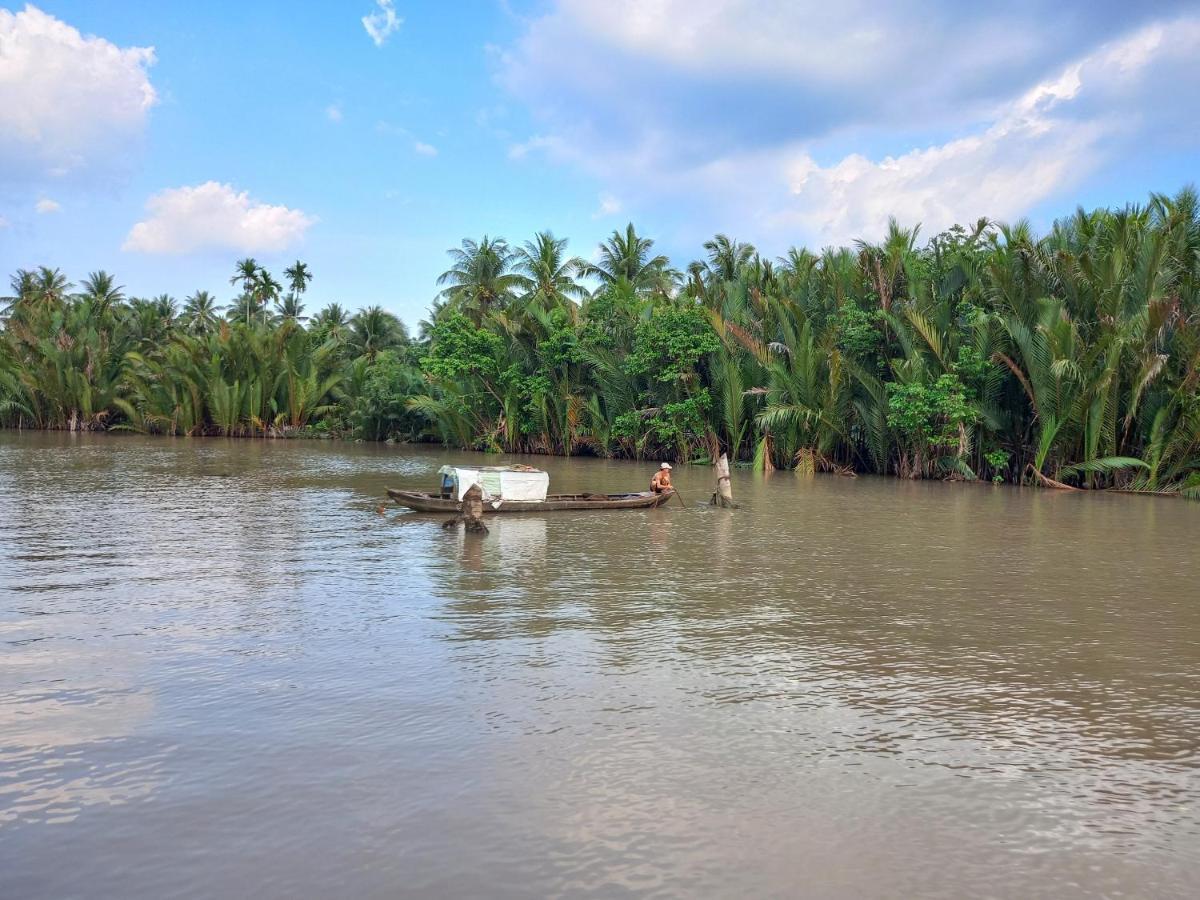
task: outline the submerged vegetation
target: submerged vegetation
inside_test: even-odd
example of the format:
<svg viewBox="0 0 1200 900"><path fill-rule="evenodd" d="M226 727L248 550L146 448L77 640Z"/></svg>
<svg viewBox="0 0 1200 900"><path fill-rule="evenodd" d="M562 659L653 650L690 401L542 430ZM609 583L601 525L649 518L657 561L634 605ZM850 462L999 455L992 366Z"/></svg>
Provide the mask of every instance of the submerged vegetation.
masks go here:
<svg viewBox="0 0 1200 900"><path fill-rule="evenodd" d="M240 292L226 310L205 290L184 300L127 298L111 276L98 271L75 288L56 268L17 272L0 313L0 424L8 427L123 430L182 435L340 435L370 439L431 440L491 451L692 459L724 453L760 467L1133 489L1200 494L1200 204L1191 189L1121 210L1080 211L1039 239L1026 224L957 226L919 246L917 232L892 223L883 242L766 259L751 246L720 234L704 244L704 258L676 271L632 225L611 235L590 263L568 255L566 242L546 232L519 246L489 236L454 249L430 315L414 340L395 316L375 306L352 315L335 303L306 318L304 300L312 275L301 261L285 270L283 286L253 259L239 261L230 281Z"/></svg>

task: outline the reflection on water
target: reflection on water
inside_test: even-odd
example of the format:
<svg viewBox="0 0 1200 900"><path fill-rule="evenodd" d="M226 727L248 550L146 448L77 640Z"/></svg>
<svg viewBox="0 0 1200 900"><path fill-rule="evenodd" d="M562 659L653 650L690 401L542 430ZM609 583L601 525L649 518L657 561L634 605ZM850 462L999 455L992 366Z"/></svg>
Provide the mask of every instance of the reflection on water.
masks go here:
<svg viewBox="0 0 1200 900"><path fill-rule="evenodd" d="M386 486L425 487L455 455L427 448L0 434L0 895L136 897L240 895L356 896L584 894L887 896L1188 896L1200 873L1200 624L1194 558L1200 503L875 480L734 474L739 511L706 508L711 471L681 467L674 475L690 506L626 512L491 517L485 538L440 528L440 517L374 509ZM627 491L649 480L652 465L546 458L556 490Z"/></svg>

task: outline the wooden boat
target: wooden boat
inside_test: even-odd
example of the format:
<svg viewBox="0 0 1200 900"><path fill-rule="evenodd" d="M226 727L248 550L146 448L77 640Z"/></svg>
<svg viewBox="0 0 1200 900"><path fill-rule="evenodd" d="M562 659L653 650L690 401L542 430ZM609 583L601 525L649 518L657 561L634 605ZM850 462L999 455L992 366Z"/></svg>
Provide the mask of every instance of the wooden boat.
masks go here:
<svg viewBox="0 0 1200 900"><path fill-rule="evenodd" d="M621 510L653 508L664 504L671 494L649 492L614 494L548 494L549 477L547 472L523 465L470 467L446 464L437 471L441 479L440 492L430 492L387 489L388 496L399 505L423 512L441 512L454 514L461 511L464 493L476 484L482 492L482 510L484 514L497 513L540 512L572 510Z"/></svg>
<svg viewBox="0 0 1200 900"><path fill-rule="evenodd" d="M549 494L542 500L503 500L483 503L484 514L501 513L540 512L572 510L624 510L653 508L664 504L671 496L671 492L657 493L647 492L616 494ZM454 513L460 511L461 503L453 498L427 492L387 489L388 496L399 505L423 512L437 512Z"/></svg>

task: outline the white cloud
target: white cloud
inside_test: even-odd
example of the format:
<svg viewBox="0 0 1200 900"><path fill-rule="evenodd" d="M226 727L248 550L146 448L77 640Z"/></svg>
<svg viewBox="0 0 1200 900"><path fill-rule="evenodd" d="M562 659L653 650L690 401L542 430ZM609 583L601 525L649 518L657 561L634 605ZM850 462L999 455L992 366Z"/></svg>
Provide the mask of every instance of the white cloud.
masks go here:
<svg viewBox="0 0 1200 900"><path fill-rule="evenodd" d="M36 203L35 207L37 214L50 214L59 212L62 205L50 198L41 198Z"/></svg>
<svg viewBox="0 0 1200 900"><path fill-rule="evenodd" d="M593 214L592 219L598 219L618 214L622 211L622 204L616 197L609 193L604 193L600 195L598 208Z"/></svg>
<svg viewBox="0 0 1200 900"><path fill-rule="evenodd" d="M390 35L397 31L403 23L403 19L396 14L392 0L376 0L377 9L361 19L362 25L371 39L377 47L382 47Z"/></svg>
<svg viewBox="0 0 1200 900"><path fill-rule="evenodd" d="M1149 26L1084 58L1011 102L991 126L963 137L874 161L854 153L833 164L821 167L803 149L780 159L793 199L773 216L775 225L795 226L826 243L843 243L857 236L878 237L883 233L889 216L923 224L926 235L984 215L1003 220L1019 217L1042 200L1079 185L1147 123L1138 116L1148 105L1138 102L1123 110L1117 101L1157 90L1164 81L1185 87L1178 78L1163 76L1183 73L1200 41L1200 20L1179 20L1168 26ZM1190 113L1176 107L1184 117L1195 117L1200 108L1193 100ZM1196 77L1186 91L1194 97Z"/></svg>
<svg viewBox="0 0 1200 900"><path fill-rule="evenodd" d="M11 224L7 218L0 216L0 230L11 228Z"/></svg>
<svg viewBox="0 0 1200 900"><path fill-rule="evenodd" d="M509 147L512 160L538 157L577 168L684 212L689 241L718 229L738 229L763 241L838 243L881 234L890 214L929 233L983 216L1013 219L1077 186L1113 161L1170 141L1190 149L1200 145L1200 72L1189 61L1200 45L1200 17L1144 23L1145 6L1123 6L1110 17L1077 19L1046 0L1038 15L1072 20L1061 27L1015 28L1030 10L962 13L955 3L917 17L891 8L867 16L859 3L807 8L786 0L616 0L602 9L579 0L557 0L499 60L498 80L531 108L539 132Z"/></svg>
<svg viewBox="0 0 1200 900"><path fill-rule="evenodd" d="M100 37L89 36L32 6L28 6L16 14L0 8L0 181L57 178L86 171L119 168L127 159L157 98L147 72L156 59L153 48L121 48Z"/></svg>
<svg viewBox="0 0 1200 900"><path fill-rule="evenodd" d="M409 142L414 153L428 157L436 157L439 152L436 146L421 140L406 128L386 121L381 120L376 122L375 129L378 134L404 138Z"/></svg>
<svg viewBox="0 0 1200 900"><path fill-rule="evenodd" d="M165 190L151 197L146 204L149 217L133 226L121 249L154 254L178 254L207 249L222 249L245 253L280 251L298 242L317 220L301 211L278 205L270 205L253 201L245 191L236 191L231 185L210 181L203 184Z"/></svg>
<svg viewBox="0 0 1200 900"><path fill-rule="evenodd" d="M495 52L500 81L542 117L558 124L588 118L596 137L608 137L614 146L628 145L628 129L668 128L680 154L698 142L740 141L758 145L763 134L811 138L845 123L888 122L907 128L960 123L964 115L982 115L1070 60L1155 19L1154 4L1107 4L1102 14L1082 17L1072 5L1050 0L983 7L946 0L897 0L888 4L857 0L639 0L547 0L545 12L531 18L513 47ZM1163 0L1158 7L1186 6L1185 0Z"/></svg>
<svg viewBox="0 0 1200 900"><path fill-rule="evenodd" d="M582 151L574 141L562 134L533 135L525 141L512 144L507 151L509 159L520 161L535 153L542 153L554 161L561 162L568 161L594 165L595 160L590 160L586 152Z"/></svg>
<svg viewBox="0 0 1200 900"><path fill-rule="evenodd" d="M340 123L344 117L340 104L331 104L325 108L325 114L328 120L335 123Z"/></svg>

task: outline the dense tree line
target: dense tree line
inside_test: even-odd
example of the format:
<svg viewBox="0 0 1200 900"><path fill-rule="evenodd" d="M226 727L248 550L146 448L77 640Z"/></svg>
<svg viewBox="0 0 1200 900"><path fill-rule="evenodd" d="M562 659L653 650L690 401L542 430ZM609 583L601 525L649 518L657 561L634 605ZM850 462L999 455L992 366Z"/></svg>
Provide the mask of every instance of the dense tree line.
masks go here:
<svg viewBox="0 0 1200 900"><path fill-rule="evenodd" d="M883 241L767 259L749 245L719 234L704 244L704 257L679 271L631 226L610 235L590 262L568 254L566 241L545 232L518 246L490 236L455 248L427 322L413 340L395 317L375 306L351 316L335 303L306 320L303 301L312 274L299 262L285 271L286 289L252 259L239 261L231 281L241 292L225 311L203 290L178 305L170 298L128 299L107 273L94 273L75 290L56 269L17 272L0 336L0 423L9 426L228 435L315 434L418 440L496 451L697 459L724 451L755 466L1138 489L1200 493L1200 205L1191 189L1119 210L1080 211L1037 238L1027 224L955 227L919 245L917 232L892 223Z"/></svg>

